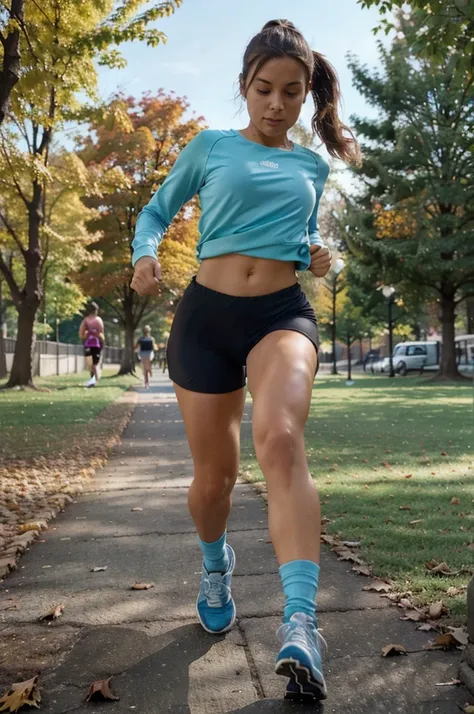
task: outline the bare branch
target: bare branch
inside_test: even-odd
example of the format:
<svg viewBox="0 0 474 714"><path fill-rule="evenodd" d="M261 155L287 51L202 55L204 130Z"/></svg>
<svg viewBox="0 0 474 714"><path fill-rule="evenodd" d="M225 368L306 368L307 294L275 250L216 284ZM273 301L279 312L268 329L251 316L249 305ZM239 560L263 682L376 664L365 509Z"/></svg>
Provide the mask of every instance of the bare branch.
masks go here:
<svg viewBox="0 0 474 714"><path fill-rule="evenodd" d="M10 268L4 260L2 255L0 251L0 271L3 275L8 286L13 300L17 309L21 304L22 298L20 289L17 284L15 280L12 272Z"/></svg>
<svg viewBox="0 0 474 714"><path fill-rule="evenodd" d="M25 249L21 241L16 232L13 228L4 214L0 210L0 219L3 223L10 234L14 240L22 254L25 255Z"/></svg>

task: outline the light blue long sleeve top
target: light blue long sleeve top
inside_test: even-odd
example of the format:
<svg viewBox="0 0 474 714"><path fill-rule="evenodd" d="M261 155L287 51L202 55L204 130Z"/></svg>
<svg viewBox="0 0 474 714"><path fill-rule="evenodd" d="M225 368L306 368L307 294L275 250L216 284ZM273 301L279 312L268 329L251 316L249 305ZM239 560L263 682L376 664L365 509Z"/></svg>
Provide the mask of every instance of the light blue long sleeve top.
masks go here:
<svg viewBox="0 0 474 714"><path fill-rule="evenodd" d="M324 245L319 234L317 219L318 207L329 169L327 164L320 155L295 143L292 151L268 147L249 140L236 131L205 130L198 134L182 151L166 179L139 215L132 244L133 250L132 264L143 256L157 257L158 246L172 220L186 202L198 193L201 207L201 216L199 224L200 239L197 246L198 261L230 253L284 261L294 261L298 270L306 270L310 264L309 245Z"/></svg>

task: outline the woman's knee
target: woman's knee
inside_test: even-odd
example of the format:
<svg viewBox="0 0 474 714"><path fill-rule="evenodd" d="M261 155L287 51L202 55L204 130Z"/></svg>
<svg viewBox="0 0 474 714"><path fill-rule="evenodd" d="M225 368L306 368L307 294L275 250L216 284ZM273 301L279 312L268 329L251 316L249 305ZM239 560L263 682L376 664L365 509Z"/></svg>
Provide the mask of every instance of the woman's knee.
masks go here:
<svg viewBox="0 0 474 714"><path fill-rule="evenodd" d="M263 472L280 472L289 476L293 471L295 466L301 463L302 457L304 460L304 446L303 427L291 418L270 420L259 424L254 424L254 439L257 459Z"/></svg>
<svg viewBox="0 0 474 714"><path fill-rule="evenodd" d="M210 506L217 505L230 498L233 489L236 481L238 473L237 468L222 468L218 469L210 468L195 468L194 479L192 485L193 491L199 493L200 499Z"/></svg>

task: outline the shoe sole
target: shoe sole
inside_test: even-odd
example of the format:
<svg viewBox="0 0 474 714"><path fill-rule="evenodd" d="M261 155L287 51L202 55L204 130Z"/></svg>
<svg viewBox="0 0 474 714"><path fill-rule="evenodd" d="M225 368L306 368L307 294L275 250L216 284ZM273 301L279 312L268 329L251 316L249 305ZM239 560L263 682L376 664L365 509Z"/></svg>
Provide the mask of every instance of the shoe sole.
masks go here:
<svg viewBox="0 0 474 714"><path fill-rule="evenodd" d="M314 679L310 670L294 658L287 658L279 661L276 666L276 674L287 677L289 681L285 695L285 699L300 700L308 701L313 700L320 701L326 699L327 695L325 683L322 683Z"/></svg>
<svg viewBox="0 0 474 714"><path fill-rule="evenodd" d="M223 634L231 630L235 623L236 619L236 608L235 603L232 598L233 606L233 613L231 621L228 626L218 631L209 629L203 622L200 615L198 608L199 594L196 600L196 613L199 621L201 625L205 631L211 634ZM231 572L232 576L235 568L236 562L235 551L234 553L234 565Z"/></svg>

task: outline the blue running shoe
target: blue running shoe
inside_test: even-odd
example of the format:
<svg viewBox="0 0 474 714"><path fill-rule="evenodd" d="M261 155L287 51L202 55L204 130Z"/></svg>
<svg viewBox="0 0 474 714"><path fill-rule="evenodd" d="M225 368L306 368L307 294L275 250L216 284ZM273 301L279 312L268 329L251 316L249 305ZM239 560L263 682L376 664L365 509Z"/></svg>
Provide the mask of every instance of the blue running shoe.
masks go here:
<svg viewBox="0 0 474 714"><path fill-rule="evenodd" d="M325 681L322 673L321 650L321 644L326 645L325 640L315 626L314 619L304 613L296 613L291 616L289 623L282 625L277 632L277 637L282 642L282 647L277 657L276 666L276 673L289 678L285 698L292 699L321 700L326 698L327 692Z"/></svg>
<svg viewBox="0 0 474 714"><path fill-rule="evenodd" d="M208 572L203 562L200 590L196 604L196 611L201 624L207 632L217 634L224 633L231 629L236 619L236 609L231 593L231 581L236 562L234 550L226 543L226 550L229 564L226 573L214 572Z"/></svg>

